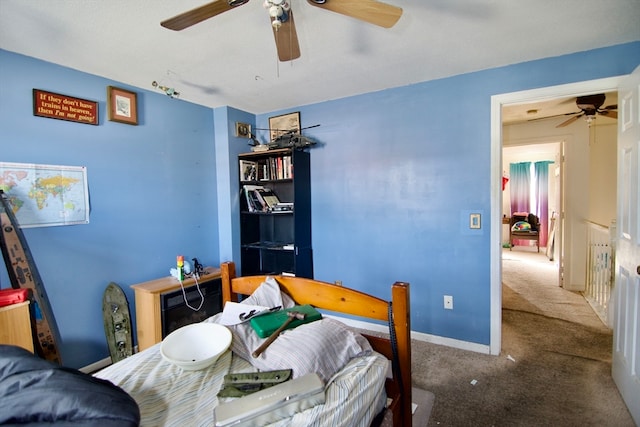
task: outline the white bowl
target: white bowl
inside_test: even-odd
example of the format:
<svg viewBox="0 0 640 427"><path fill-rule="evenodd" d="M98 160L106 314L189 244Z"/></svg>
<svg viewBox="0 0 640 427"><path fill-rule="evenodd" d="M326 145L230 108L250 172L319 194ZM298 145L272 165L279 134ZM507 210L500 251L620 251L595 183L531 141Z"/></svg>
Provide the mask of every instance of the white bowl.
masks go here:
<svg viewBox="0 0 640 427"><path fill-rule="evenodd" d="M225 326L213 323L196 323L184 326L170 333L161 343L160 350L162 357L167 361L180 367L185 370L198 370L203 369L213 364L218 358L222 354L231 346L232 335L229 329Z"/></svg>

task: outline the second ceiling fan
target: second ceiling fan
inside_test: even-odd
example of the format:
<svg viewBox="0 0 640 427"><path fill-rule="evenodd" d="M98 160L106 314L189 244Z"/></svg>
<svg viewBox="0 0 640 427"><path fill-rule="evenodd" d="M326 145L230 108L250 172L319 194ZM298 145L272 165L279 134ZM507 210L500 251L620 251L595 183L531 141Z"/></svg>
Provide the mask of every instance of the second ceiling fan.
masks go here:
<svg viewBox="0 0 640 427"><path fill-rule="evenodd" d="M366 22L386 28L393 27L403 13L401 8L374 0L307 0L309 4L321 8ZM263 0L263 6L268 10L272 26L279 60L284 62L300 57L300 50L292 11L289 4L289 0ZM171 30L180 31L203 21L245 4L250 0L216 0L161 22L162 26Z"/></svg>
<svg viewBox="0 0 640 427"><path fill-rule="evenodd" d="M611 105L601 108L606 99L606 94L595 94L593 95L580 96L576 98L576 106L581 110L579 111L565 114L565 116L573 116L555 127L559 128L566 126L576 121L581 117L584 117L589 125L595 120L597 114L610 118L617 119L617 105Z"/></svg>

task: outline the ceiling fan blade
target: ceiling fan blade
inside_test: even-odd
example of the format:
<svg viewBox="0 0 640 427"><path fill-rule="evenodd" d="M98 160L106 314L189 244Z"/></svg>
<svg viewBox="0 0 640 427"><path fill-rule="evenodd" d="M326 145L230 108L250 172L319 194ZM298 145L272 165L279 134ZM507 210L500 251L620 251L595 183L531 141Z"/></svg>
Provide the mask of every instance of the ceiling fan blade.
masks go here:
<svg viewBox="0 0 640 427"><path fill-rule="evenodd" d="M598 114L611 118L616 119L618 118L618 114L617 111L613 110L605 110L603 111L599 111Z"/></svg>
<svg viewBox="0 0 640 427"><path fill-rule="evenodd" d="M248 0L231 4L226 0L218 0L196 8L161 22L161 26L175 31L179 31L189 27L241 5L247 2Z"/></svg>
<svg viewBox="0 0 640 427"><path fill-rule="evenodd" d="M558 117L562 117L572 115L580 114L583 112L577 111L579 112L575 112L559 114L548 116L537 117L532 119L528 119L529 122L534 121L545 120Z"/></svg>
<svg viewBox="0 0 640 427"><path fill-rule="evenodd" d="M300 57L300 49L292 10L288 10L288 19L282 23L279 29L272 28L273 30L279 61L284 62L289 61Z"/></svg>
<svg viewBox="0 0 640 427"><path fill-rule="evenodd" d="M577 115L556 126L556 128L564 127L576 121L585 114L580 114L578 115Z"/></svg>
<svg viewBox="0 0 640 427"><path fill-rule="evenodd" d="M402 14L401 8L374 0L327 0L321 3L313 0L308 0L308 4L321 8L386 28L390 28L396 24Z"/></svg>

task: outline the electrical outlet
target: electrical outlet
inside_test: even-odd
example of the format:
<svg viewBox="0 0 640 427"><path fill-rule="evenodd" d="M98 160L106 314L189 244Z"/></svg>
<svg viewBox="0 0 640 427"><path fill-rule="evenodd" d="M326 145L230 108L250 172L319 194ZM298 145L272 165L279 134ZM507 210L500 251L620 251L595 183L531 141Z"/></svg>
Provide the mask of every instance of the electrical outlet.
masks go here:
<svg viewBox="0 0 640 427"><path fill-rule="evenodd" d="M452 310L453 308L453 297L448 295L444 295L444 308Z"/></svg>

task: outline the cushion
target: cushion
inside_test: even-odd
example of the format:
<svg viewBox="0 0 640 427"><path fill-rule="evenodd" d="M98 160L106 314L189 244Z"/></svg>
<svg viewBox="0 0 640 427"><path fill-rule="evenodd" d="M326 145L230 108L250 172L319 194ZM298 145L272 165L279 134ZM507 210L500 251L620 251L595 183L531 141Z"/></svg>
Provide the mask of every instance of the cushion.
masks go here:
<svg viewBox="0 0 640 427"><path fill-rule="evenodd" d="M531 224L525 221L519 221L515 223L514 224L511 229L513 231L531 231Z"/></svg>
<svg viewBox="0 0 640 427"><path fill-rule="evenodd" d="M294 306L295 302L288 295L281 292L279 285L273 277L269 277L248 297L241 302L243 303L253 305L257 305L269 307L281 306L283 308L290 308Z"/></svg>
<svg viewBox="0 0 640 427"><path fill-rule="evenodd" d="M326 384L335 373L342 369L352 358L370 353L372 349L369 343L363 336L354 332L343 323L331 318L324 318L317 321L305 324L284 332L256 359L250 354L266 340L259 337L248 322L230 326L233 336L232 351L249 362L257 369L267 370L292 369L292 377L296 378L311 373L317 373ZM260 305L271 307L281 305L286 309L296 304L288 295L282 293L276 280L269 277L253 294L241 303Z"/></svg>

